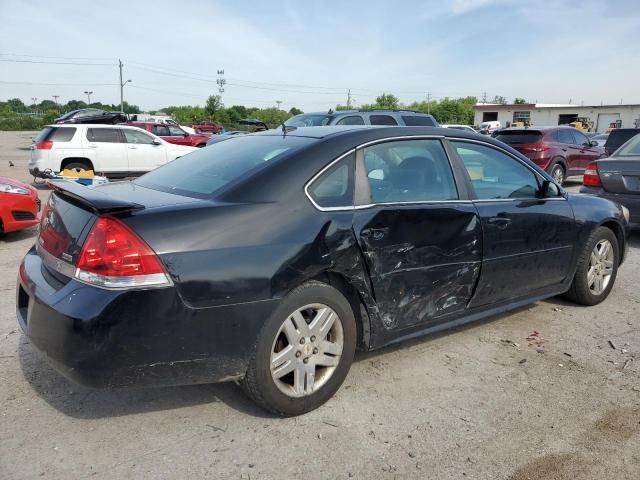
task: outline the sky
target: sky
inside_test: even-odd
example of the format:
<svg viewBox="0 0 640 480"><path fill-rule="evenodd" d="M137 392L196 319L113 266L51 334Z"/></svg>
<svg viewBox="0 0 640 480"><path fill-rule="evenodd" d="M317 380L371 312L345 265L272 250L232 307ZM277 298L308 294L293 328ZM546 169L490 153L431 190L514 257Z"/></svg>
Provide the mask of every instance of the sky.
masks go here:
<svg viewBox="0 0 640 480"><path fill-rule="evenodd" d="M640 103L640 11L635 0L598 1L528 0L375 1L367 0L309 2L274 0L267 2L233 1L154 0L93 2L69 0L48 1L0 0L0 100L18 97L26 103L59 95L58 102L86 98L85 91L93 91L92 101L119 104L118 58L124 63L124 99L149 111L172 105L203 105L210 94L218 94L217 70L224 70L225 87L221 97L224 105L275 106L279 100L284 110L294 106L307 111L320 111L346 103L349 88L354 106L370 103L382 92L395 94L403 102L461 96L523 98L531 102L589 104Z"/></svg>

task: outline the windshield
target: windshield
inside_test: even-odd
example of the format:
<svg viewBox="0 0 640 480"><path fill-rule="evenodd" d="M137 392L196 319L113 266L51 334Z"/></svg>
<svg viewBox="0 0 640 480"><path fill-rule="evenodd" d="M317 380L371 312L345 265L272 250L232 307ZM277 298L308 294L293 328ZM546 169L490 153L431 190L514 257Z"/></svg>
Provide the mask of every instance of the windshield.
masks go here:
<svg viewBox="0 0 640 480"><path fill-rule="evenodd" d="M640 135L637 135L634 137L613 154L614 157L640 157Z"/></svg>
<svg viewBox="0 0 640 480"><path fill-rule="evenodd" d="M540 131L528 130L526 131L503 131L498 135L495 138L505 143L510 144L523 144L536 143L541 140L543 135Z"/></svg>
<svg viewBox="0 0 640 480"><path fill-rule="evenodd" d="M298 115L291 118L285 122L285 126L301 127L324 126L329 124L333 117L332 115L326 114L301 114L303 115Z"/></svg>
<svg viewBox="0 0 640 480"><path fill-rule="evenodd" d="M198 198L208 198L217 191L243 176L250 175L263 168L269 163L280 158L285 152L289 153L317 141L309 138L289 136L247 136L234 137L223 142L219 142L188 154L142 176L133 182L145 187Z"/></svg>

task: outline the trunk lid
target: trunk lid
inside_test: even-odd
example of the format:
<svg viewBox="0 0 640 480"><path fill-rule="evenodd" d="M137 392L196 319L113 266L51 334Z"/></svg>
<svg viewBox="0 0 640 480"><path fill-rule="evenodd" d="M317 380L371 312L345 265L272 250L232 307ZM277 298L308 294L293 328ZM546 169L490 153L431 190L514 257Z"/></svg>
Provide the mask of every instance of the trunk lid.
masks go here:
<svg viewBox="0 0 640 480"><path fill-rule="evenodd" d="M597 162L600 179L603 187L607 192L623 194L635 194L640 195L640 157L629 159L617 159L613 158L600 160Z"/></svg>

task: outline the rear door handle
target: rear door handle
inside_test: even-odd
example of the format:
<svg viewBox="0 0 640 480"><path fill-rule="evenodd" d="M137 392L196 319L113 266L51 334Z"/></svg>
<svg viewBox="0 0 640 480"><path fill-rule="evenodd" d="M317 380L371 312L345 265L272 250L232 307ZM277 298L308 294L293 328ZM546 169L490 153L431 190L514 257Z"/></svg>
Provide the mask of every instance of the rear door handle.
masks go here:
<svg viewBox="0 0 640 480"><path fill-rule="evenodd" d="M511 222L511 218L501 217L491 217L487 220L487 224L494 225L499 228L503 229L507 227Z"/></svg>
<svg viewBox="0 0 640 480"><path fill-rule="evenodd" d="M132 149L137 149L137 147L135 146L130 146L127 148Z"/></svg>
<svg viewBox="0 0 640 480"><path fill-rule="evenodd" d="M91 144L90 143L89 148L96 149L97 147L97 145Z"/></svg>

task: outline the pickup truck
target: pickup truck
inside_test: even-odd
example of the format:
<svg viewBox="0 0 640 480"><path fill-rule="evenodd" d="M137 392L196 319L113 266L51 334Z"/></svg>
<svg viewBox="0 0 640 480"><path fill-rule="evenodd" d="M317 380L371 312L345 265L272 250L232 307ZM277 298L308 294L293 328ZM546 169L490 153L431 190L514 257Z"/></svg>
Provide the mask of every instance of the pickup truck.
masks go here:
<svg viewBox="0 0 640 480"><path fill-rule="evenodd" d="M225 130L222 125L216 124L212 122L207 121L203 121L196 124L192 124L191 127L198 133L203 133L218 134Z"/></svg>
<svg viewBox="0 0 640 480"><path fill-rule="evenodd" d="M170 143L180 145L196 147L200 148L205 146L210 135L198 134L189 134L177 125L161 124L150 122L129 122L129 124L147 131L157 136Z"/></svg>

